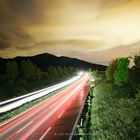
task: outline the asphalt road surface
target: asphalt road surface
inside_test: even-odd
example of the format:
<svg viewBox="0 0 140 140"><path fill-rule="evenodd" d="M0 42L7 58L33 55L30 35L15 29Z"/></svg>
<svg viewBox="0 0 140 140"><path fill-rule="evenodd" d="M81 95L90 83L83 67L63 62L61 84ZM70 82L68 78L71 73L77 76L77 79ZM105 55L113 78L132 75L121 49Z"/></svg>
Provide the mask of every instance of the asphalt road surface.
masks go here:
<svg viewBox="0 0 140 140"><path fill-rule="evenodd" d="M9 120L5 123L0 125L0 140L52 140L68 140L76 121L81 109L83 105L88 92L89 88L88 82L89 78L88 74L84 74L81 78L71 85L64 90L44 101L40 103L13 119Z"/></svg>

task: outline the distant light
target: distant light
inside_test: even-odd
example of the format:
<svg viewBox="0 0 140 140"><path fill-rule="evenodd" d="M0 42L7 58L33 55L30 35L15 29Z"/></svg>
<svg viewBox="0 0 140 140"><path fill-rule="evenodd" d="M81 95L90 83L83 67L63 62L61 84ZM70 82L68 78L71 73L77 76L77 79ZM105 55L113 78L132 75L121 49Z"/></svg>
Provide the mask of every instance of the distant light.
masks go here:
<svg viewBox="0 0 140 140"><path fill-rule="evenodd" d="M83 75L84 73L85 72L81 71L76 74L80 75Z"/></svg>

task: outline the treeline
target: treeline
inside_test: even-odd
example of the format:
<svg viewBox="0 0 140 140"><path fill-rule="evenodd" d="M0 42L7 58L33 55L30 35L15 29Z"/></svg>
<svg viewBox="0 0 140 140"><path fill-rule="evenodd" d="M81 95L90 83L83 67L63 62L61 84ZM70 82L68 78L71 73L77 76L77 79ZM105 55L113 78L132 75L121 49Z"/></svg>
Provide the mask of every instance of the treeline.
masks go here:
<svg viewBox="0 0 140 140"><path fill-rule="evenodd" d="M16 61L10 61L5 64L4 68L1 68L0 75L0 100L4 100L10 98L25 94L31 91L48 86L52 85L67 79L72 76L76 74L77 70L76 68L72 67L62 67L48 66L48 68L44 70L44 69L39 68L36 64L33 63L29 60L22 60L22 61L17 63Z"/></svg>
<svg viewBox="0 0 140 140"><path fill-rule="evenodd" d="M107 81L111 81L112 82L116 85L121 86L128 86L132 87L132 88L135 92L140 86L140 53L139 53L133 57L124 57L113 60L112 60L107 68L105 73ZM133 61L134 65L130 68L129 67L130 61Z"/></svg>

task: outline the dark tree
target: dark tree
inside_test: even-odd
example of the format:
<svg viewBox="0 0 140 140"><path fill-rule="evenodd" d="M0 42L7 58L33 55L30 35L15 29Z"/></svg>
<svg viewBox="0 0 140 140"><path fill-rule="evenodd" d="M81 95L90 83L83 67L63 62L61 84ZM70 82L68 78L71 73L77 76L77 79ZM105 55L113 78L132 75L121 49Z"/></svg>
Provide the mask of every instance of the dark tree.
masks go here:
<svg viewBox="0 0 140 140"><path fill-rule="evenodd" d="M116 64L117 60L117 59L113 60L109 63L109 65L106 70L105 73L106 77L108 81L114 81L114 73L117 67L117 62Z"/></svg>
<svg viewBox="0 0 140 140"><path fill-rule="evenodd" d="M6 69L5 67L6 76L8 80L13 80L13 81L17 79L19 74L18 70L18 66L16 62L10 62L10 61L6 63Z"/></svg>
<svg viewBox="0 0 140 140"><path fill-rule="evenodd" d="M138 53L138 54L134 56L134 61L135 65L131 68L130 73L130 77L129 75L130 80L129 80L131 84L131 85L135 91L140 85L140 53Z"/></svg>
<svg viewBox="0 0 140 140"><path fill-rule="evenodd" d="M136 67L140 67L140 51L138 54L134 56L134 62Z"/></svg>
<svg viewBox="0 0 140 140"><path fill-rule="evenodd" d="M28 80L40 80L41 78L41 72L40 68L37 67L37 65L33 64L31 61L27 60L28 61L22 60L20 66L20 74L21 78Z"/></svg>

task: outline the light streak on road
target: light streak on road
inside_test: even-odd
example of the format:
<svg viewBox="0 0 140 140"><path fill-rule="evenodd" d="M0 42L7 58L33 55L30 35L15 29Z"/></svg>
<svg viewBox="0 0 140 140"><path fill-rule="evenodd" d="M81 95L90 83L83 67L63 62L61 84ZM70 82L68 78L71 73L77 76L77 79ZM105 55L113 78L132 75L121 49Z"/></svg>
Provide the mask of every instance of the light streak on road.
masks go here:
<svg viewBox="0 0 140 140"><path fill-rule="evenodd" d="M56 112L58 112L56 111L60 108L73 96L80 88L81 87L82 87L84 83L85 85L85 81L84 81L78 85L69 95L64 98L66 99L64 99L52 110L47 114L45 114L47 115L43 117L45 118L43 118L38 122L37 122L36 126L35 126L31 129L21 138L19 139L23 140L27 139L32 133L34 131L42 125Z"/></svg>
<svg viewBox="0 0 140 140"><path fill-rule="evenodd" d="M26 95L21 96L16 98L13 98L13 99L1 102L0 103L0 113L2 113L18 107L26 103L34 100L44 96L48 94L64 87L74 82L80 78L83 74L81 71L79 74L71 79L66 81L50 87L40 90L39 90L35 92L30 93Z"/></svg>
<svg viewBox="0 0 140 140"><path fill-rule="evenodd" d="M13 140L18 139L23 140L27 139L40 140L49 140L54 139L59 137L59 139L63 139L67 136L67 140L69 136L58 135L62 133L67 133L71 134L75 125L75 123L83 106L84 105L87 94L88 94L89 86L88 82L89 78L88 74L84 74L82 77L54 96L50 97L49 100L46 100L31 108L25 112L14 118L9 121L3 123L0 127L0 139L5 140ZM82 100L81 98L81 94L83 94L84 98ZM60 129L57 128L59 127Z"/></svg>

